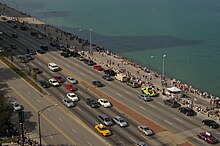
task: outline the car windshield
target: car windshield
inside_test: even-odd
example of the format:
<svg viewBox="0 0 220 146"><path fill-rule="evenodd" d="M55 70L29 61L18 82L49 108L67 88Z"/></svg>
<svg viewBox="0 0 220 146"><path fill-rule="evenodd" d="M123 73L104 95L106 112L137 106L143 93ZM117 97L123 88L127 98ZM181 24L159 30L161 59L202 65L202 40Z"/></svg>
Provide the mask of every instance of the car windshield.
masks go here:
<svg viewBox="0 0 220 146"><path fill-rule="evenodd" d="M14 104L15 107L19 107L19 104L17 103Z"/></svg>
<svg viewBox="0 0 220 146"><path fill-rule="evenodd" d="M70 100L66 100L67 103L71 103L71 101Z"/></svg>
<svg viewBox="0 0 220 146"><path fill-rule="evenodd" d="M105 131L103 130L107 130L107 128L105 127L100 127L100 130Z"/></svg>
<svg viewBox="0 0 220 146"><path fill-rule="evenodd" d="M125 122L123 118L122 120L120 117L119 122L121 123Z"/></svg>
<svg viewBox="0 0 220 146"><path fill-rule="evenodd" d="M72 97L76 97L76 95L74 94L69 95Z"/></svg>
<svg viewBox="0 0 220 146"><path fill-rule="evenodd" d="M108 103L108 101L107 100L103 100L103 103Z"/></svg>
<svg viewBox="0 0 220 146"><path fill-rule="evenodd" d="M106 123L107 122L111 121L111 119L109 118L105 118Z"/></svg>

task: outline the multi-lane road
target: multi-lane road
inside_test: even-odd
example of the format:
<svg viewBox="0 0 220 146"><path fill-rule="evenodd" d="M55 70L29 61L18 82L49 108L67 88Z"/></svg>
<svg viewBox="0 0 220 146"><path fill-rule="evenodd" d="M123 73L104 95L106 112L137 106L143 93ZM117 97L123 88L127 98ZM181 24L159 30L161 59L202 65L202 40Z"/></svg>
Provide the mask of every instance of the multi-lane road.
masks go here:
<svg viewBox="0 0 220 146"><path fill-rule="evenodd" d="M42 123L49 123L45 127L50 130L42 130L42 134L47 132L51 135L54 133L60 133L51 137L59 137L52 140L50 136L42 138L48 143L64 143L67 141L72 144L77 143L77 145L103 145L103 140L113 145L133 145L140 141L147 141L151 145L167 145L172 144L168 141L162 139L159 133L151 137L147 137L138 132L137 127L139 123L127 115L113 107L106 109L102 107L95 109L91 109L86 105L85 100L87 97L99 98L96 94L92 93L79 83L77 86L78 90L76 94L81 98L72 109L66 109L62 107L53 107L50 112L54 112L49 114L45 113L47 115ZM21 63L17 60L13 61L19 66L25 70L27 70L27 64L33 67L38 67L44 71L43 75L38 75L38 79L48 79L56 75L59 75L64 77L73 76L81 81L84 81L89 84L94 80L101 80L105 85L105 87L97 89L108 95L146 117L151 119L176 135L183 137L196 145L205 145L207 144L197 138L197 134L202 131L212 131L213 134L218 137L220 136L219 130L212 130L202 125L201 121L203 117L199 116L189 117L179 113L177 109L172 109L164 105L162 98L158 97L154 98L154 101L150 102L144 102L136 97L140 94L140 89L133 89L117 81L107 82L101 78L102 72L99 72L86 65L75 58L64 58L60 56L60 52L56 48L49 47L49 51L45 54L41 55L36 55L34 60L24 64ZM49 93L50 98L43 98L31 90L25 88L26 84L22 82L17 84L13 84L12 88L16 90L14 94L20 94L19 97L15 95L19 99L24 99L24 107L28 109L39 109L51 104L43 100L51 100L57 103L62 104L61 100L66 97L68 90L64 88L65 83L59 88L51 87L45 90ZM49 44L48 39L38 39L35 37L30 35L30 31L22 31L19 29L13 29L12 24L1 22L0 29L4 31L4 38L2 43L9 45L13 43L19 48L13 52L16 54L24 54L27 48L35 49L35 50L39 48L41 44ZM97 116L102 113L104 113L112 117L116 115L119 115L123 117L129 122L129 126L125 128L121 128L116 125L109 127L113 131L113 135L105 138L96 133L93 126L98 123ZM62 69L62 71L54 73L49 70L47 66L48 62L53 62L59 65ZM10 37L15 31L18 35L18 38ZM29 92L29 98L26 97ZM47 121L46 118L52 122ZM78 119L80 120L73 121L73 120ZM80 128L80 123L82 124Z"/></svg>

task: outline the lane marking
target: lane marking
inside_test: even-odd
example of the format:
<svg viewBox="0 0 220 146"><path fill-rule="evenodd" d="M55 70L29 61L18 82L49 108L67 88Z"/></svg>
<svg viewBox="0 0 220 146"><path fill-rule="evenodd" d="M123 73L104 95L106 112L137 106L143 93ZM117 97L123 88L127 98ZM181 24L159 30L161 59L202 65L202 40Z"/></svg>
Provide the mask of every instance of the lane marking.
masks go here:
<svg viewBox="0 0 220 146"><path fill-rule="evenodd" d="M195 137L196 139L203 143L205 143L203 140L197 137Z"/></svg>
<svg viewBox="0 0 220 146"><path fill-rule="evenodd" d="M154 108L157 108L153 105L151 104L147 104L150 106Z"/></svg>
<svg viewBox="0 0 220 146"><path fill-rule="evenodd" d="M80 73L81 75L86 76L84 73Z"/></svg>
<svg viewBox="0 0 220 146"><path fill-rule="evenodd" d="M27 91L27 94L31 95L31 93Z"/></svg>
<svg viewBox="0 0 220 146"><path fill-rule="evenodd" d="M149 140L146 136L141 134L141 138L142 137L148 141Z"/></svg>
<svg viewBox="0 0 220 146"><path fill-rule="evenodd" d="M158 101L158 104L163 105L165 105L163 103Z"/></svg>
<svg viewBox="0 0 220 146"><path fill-rule="evenodd" d="M42 66L42 63L38 62L37 63Z"/></svg>
<svg viewBox="0 0 220 146"><path fill-rule="evenodd" d="M129 137L130 139L136 143L138 143L131 137Z"/></svg>
<svg viewBox="0 0 220 146"><path fill-rule="evenodd" d="M86 142L90 145L93 145L88 141Z"/></svg>
<svg viewBox="0 0 220 146"><path fill-rule="evenodd" d="M117 95L121 97L123 96L121 94L116 92Z"/></svg>
<svg viewBox="0 0 220 146"><path fill-rule="evenodd" d="M71 68L71 66L67 64L64 65L68 67Z"/></svg>
<svg viewBox="0 0 220 146"><path fill-rule="evenodd" d="M107 81L107 83L112 84L110 81Z"/></svg>
<svg viewBox="0 0 220 146"><path fill-rule="evenodd" d="M78 107L75 108L78 109L79 111L83 111Z"/></svg>
<svg viewBox="0 0 220 146"><path fill-rule="evenodd" d="M61 118L58 118L58 120L63 121Z"/></svg>
<svg viewBox="0 0 220 146"><path fill-rule="evenodd" d="M22 87L22 85L20 84L17 85L20 87Z"/></svg>
<svg viewBox="0 0 220 146"><path fill-rule="evenodd" d="M65 98L65 96L61 94L58 94L63 98Z"/></svg>
<svg viewBox="0 0 220 146"><path fill-rule="evenodd" d="M174 124L166 120L163 120L166 122L171 125L172 125Z"/></svg>
<svg viewBox="0 0 220 146"><path fill-rule="evenodd" d="M48 111L52 111L48 108L47 109Z"/></svg>
<svg viewBox="0 0 220 146"><path fill-rule="evenodd" d="M85 94L83 92L79 91L78 92L78 93L83 94Z"/></svg>
<svg viewBox="0 0 220 146"><path fill-rule="evenodd" d="M183 123L183 121L175 117L174 119L175 119L180 122Z"/></svg>
<svg viewBox="0 0 220 146"><path fill-rule="evenodd" d="M37 102L40 103L40 100L36 99Z"/></svg>
<svg viewBox="0 0 220 146"><path fill-rule="evenodd" d="M50 137L51 138L53 139L53 136L51 134Z"/></svg>
<svg viewBox="0 0 220 146"><path fill-rule="evenodd" d="M145 108L139 105L138 106L138 107L144 110L147 110Z"/></svg>
<svg viewBox="0 0 220 146"><path fill-rule="evenodd" d="M118 141L124 145L127 145L125 143L120 140Z"/></svg>
<svg viewBox="0 0 220 146"><path fill-rule="evenodd" d="M87 71L91 74L94 75L94 73L90 71Z"/></svg>
<svg viewBox="0 0 220 146"><path fill-rule="evenodd" d="M76 66L80 66L78 64L74 63L72 63Z"/></svg>
<svg viewBox="0 0 220 146"><path fill-rule="evenodd" d="M78 132L74 129L71 130L76 133Z"/></svg>
<svg viewBox="0 0 220 146"><path fill-rule="evenodd" d="M132 95L130 92L126 91L123 91L130 95Z"/></svg>

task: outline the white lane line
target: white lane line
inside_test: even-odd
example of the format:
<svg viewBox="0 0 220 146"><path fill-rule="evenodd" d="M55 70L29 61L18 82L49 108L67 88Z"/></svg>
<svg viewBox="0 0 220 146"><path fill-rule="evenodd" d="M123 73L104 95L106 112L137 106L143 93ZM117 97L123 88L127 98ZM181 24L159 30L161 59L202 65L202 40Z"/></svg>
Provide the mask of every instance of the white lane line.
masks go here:
<svg viewBox="0 0 220 146"><path fill-rule="evenodd" d="M74 63L72 63L76 66L80 66L78 64Z"/></svg>
<svg viewBox="0 0 220 146"><path fill-rule="evenodd" d="M112 84L109 80L107 83Z"/></svg>
<svg viewBox="0 0 220 146"><path fill-rule="evenodd" d="M78 132L74 129L71 130L76 133Z"/></svg>
<svg viewBox="0 0 220 146"><path fill-rule="evenodd" d="M220 132L218 132L216 131L217 134L220 134Z"/></svg>
<svg viewBox="0 0 220 146"><path fill-rule="evenodd" d="M132 95L130 92L126 91L123 91L130 95Z"/></svg>
<svg viewBox="0 0 220 146"><path fill-rule="evenodd" d="M183 123L183 121L175 117L174 119L175 119L180 122Z"/></svg>
<svg viewBox="0 0 220 146"><path fill-rule="evenodd" d="M31 93L27 91L27 94L31 95Z"/></svg>
<svg viewBox="0 0 220 146"><path fill-rule="evenodd" d="M80 111L82 111L79 107L75 107Z"/></svg>
<svg viewBox="0 0 220 146"><path fill-rule="evenodd" d="M123 96L121 94L116 92L117 95L121 97Z"/></svg>
<svg viewBox="0 0 220 146"><path fill-rule="evenodd" d="M58 120L63 121L61 118L58 118Z"/></svg>
<svg viewBox="0 0 220 146"><path fill-rule="evenodd" d="M51 134L50 137L51 138L53 139L53 136Z"/></svg>
<svg viewBox="0 0 220 146"><path fill-rule="evenodd" d="M52 111L48 108L47 109L48 111Z"/></svg>
<svg viewBox="0 0 220 146"><path fill-rule="evenodd" d="M20 87L22 87L22 85L20 84L17 85Z"/></svg>
<svg viewBox="0 0 220 146"><path fill-rule="evenodd" d="M37 102L40 103L40 100L36 99Z"/></svg>
<svg viewBox="0 0 220 146"><path fill-rule="evenodd" d="M144 139L149 140L145 135L141 135Z"/></svg>
<svg viewBox="0 0 220 146"><path fill-rule="evenodd" d="M153 105L151 104L147 104L150 106L154 108L157 108Z"/></svg>
<svg viewBox="0 0 220 146"><path fill-rule="evenodd" d="M138 143L131 137L129 137L130 139L136 143Z"/></svg>
<svg viewBox="0 0 220 146"><path fill-rule="evenodd" d="M70 68L71 66L67 64L64 65Z"/></svg>
<svg viewBox="0 0 220 146"><path fill-rule="evenodd" d="M42 66L42 65L39 61L38 64Z"/></svg>
<svg viewBox="0 0 220 146"><path fill-rule="evenodd" d="M80 73L81 75L86 76L84 73Z"/></svg>
<svg viewBox="0 0 220 146"><path fill-rule="evenodd" d="M158 104L165 105L163 103L158 101Z"/></svg>
<svg viewBox="0 0 220 146"><path fill-rule="evenodd" d="M118 141L124 145L127 145L125 143L120 140Z"/></svg>
<svg viewBox="0 0 220 146"><path fill-rule="evenodd" d="M90 71L88 71L89 73L93 75L94 73Z"/></svg>
<svg viewBox="0 0 220 146"><path fill-rule="evenodd" d="M63 98L65 98L65 96L61 94L59 95Z"/></svg>
<svg viewBox="0 0 220 146"><path fill-rule="evenodd" d="M83 92L79 91L78 92L78 93L83 94L85 94Z"/></svg>
<svg viewBox="0 0 220 146"><path fill-rule="evenodd" d="M197 137L194 137L201 142L205 143L203 140Z"/></svg>
<svg viewBox="0 0 220 146"><path fill-rule="evenodd" d="M145 110L145 108L139 105L138 106L138 107L144 110Z"/></svg>
<svg viewBox="0 0 220 146"><path fill-rule="evenodd" d="M86 142L90 145L93 145L88 141Z"/></svg>
<svg viewBox="0 0 220 146"><path fill-rule="evenodd" d="M166 120L163 120L166 122L171 125L174 125L172 123Z"/></svg>
<svg viewBox="0 0 220 146"><path fill-rule="evenodd" d="M58 60L57 58L53 57L52 56L53 59Z"/></svg>

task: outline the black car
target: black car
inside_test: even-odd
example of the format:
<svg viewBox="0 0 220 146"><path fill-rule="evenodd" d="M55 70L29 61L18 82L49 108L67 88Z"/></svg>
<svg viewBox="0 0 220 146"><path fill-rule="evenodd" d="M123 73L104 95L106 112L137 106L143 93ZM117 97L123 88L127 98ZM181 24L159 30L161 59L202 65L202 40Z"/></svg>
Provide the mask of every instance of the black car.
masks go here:
<svg viewBox="0 0 220 146"><path fill-rule="evenodd" d="M39 49L38 48L37 53L42 54L46 53L45 52L44 50Z"/></svg>
<svg viewBox="0 0 220 146"><path fill-rule="evenodd" d="M62 56L66 58L71 56L70 55L67 51L62 51L61 53L61 57Z"/></svg>
<svg viewBox="0 0 220 146"><path fill-rule="evenodd" d="M86 60L88 59L84 60L84 63L90 66L96 65L96 63L94 61L90 60Z"/></svg>
<svg viewBox="0 0 220 146"><path fill-rule="evenodd" d="M29 51L30 52L26 54L35 55L37 54L35 50L30 49Z"/></svg>
<svg viewBox="0 0 220 146"><path fill-rule="evenodd" d="M21 63L27 63L29 60L27 57L23 56L19 56L18 58Z"/></svg>
<svg viewBox="0 0 220 146"><path fill-rule="evenodd" d="M12 44L10 45L12 49L17 49L16 45L14 44Z"/></svg>
<svg viewBox="0 0 220 146"><path fill-rule="evenodd" d="M71 56L76 57L80 56L80 54L76 51L71 51Z"/></svg>
<svg viewBox="0 0 220 146"><path fill-rule="evenodd" d="M50 43L50 46L55 47L57 46L57 42L53 41Z"/></svg>
<svg viewBox="0 0 220 146"><path fill-rule="evenodd" d="M103 87L105 85L103 84L99 81L92 81L92 84L97 87Z"/></svg>
<svg viewBox="0 0 220 146"><path fill-rule="evenodd" d="M27 28L25 25L23 25L19 28L24 31L28 29Z"/></svg>
<svg viewBox="0 0 220 146"><path fill-rule="evenodd" d="M48 46L44 45L41 45L40 48L41 49L45 51L49 50L48 49Z"/></svg>
<svg viewBox="0 0 220 146"><path fill-rule="evenodd" d="M111 76L115 76L116 74L117 73L110 69L106 69L108 70L104 70L104 73Z"/></svg>
<svg viewBox="0 0 220 146"><path fill-rule="evenodd" d="M49 82L45 80L40 80L39 83L43 88L49 88L50 86Z"/></svg>
<svg viewBox="0 0 220 146"><path fill-rule="evenodd" d="M164 103L166 105L167 105L172 108L176 108L181 106L176 100L172 99L167 99L169 100L165 100Z"/></svg>
<svg viewBox="0 0 220 146"><path fill-rule="evenodd" d="M104 75L101 77L107 81L110 81L115 80L109 75Z"/></svg>
<svg viewBox="0 0 220 146"><path fill-rule="evenodd" d="M179 112L180 112L186 115L187 116L192 116L196 115L196 113L192 108L186 107L181 107L179 108Z"/></svg>
<svg viewBox="0 0 220 146"><path fill-rule="evenodd" d="M203 125L205 125L211 128L216 129L219 127L219 124L214 121L215 120L206 119L202 121Z"/></svg>
<svg viewBox="0 0 220 146"><path fill-rule="evenodd" d="M78 57L77 55L77 59L81 61L85 61L86 60L83 56L79 55Z"/></svg>
<svg viewBox="0 0 220 146"><path fill-rule="evenodd" d="M17 38L18 38L18 37L17 33L14 33L13 32L12 37Z"/></svg>
<svg viewBox="0 0 220 146"><path fill-rule="evenodd" d="M31 31L31 33L29 33L33 36L36 36L37 34L37 32L35 31Z"/></svg>
<svg viewBox="0 0 220 146"><path fill-rule="evenodd" d="M14 23L13 28L18 28L17 24L15 24Z"/></svg>
<svg viewBox="0 0 220 146"><path fill-rule="evenodd" d="M87 98L86 101L87 105L93 108L97 108L101 106L100 105L97 101L96 99L92 98Z"/></svg>

